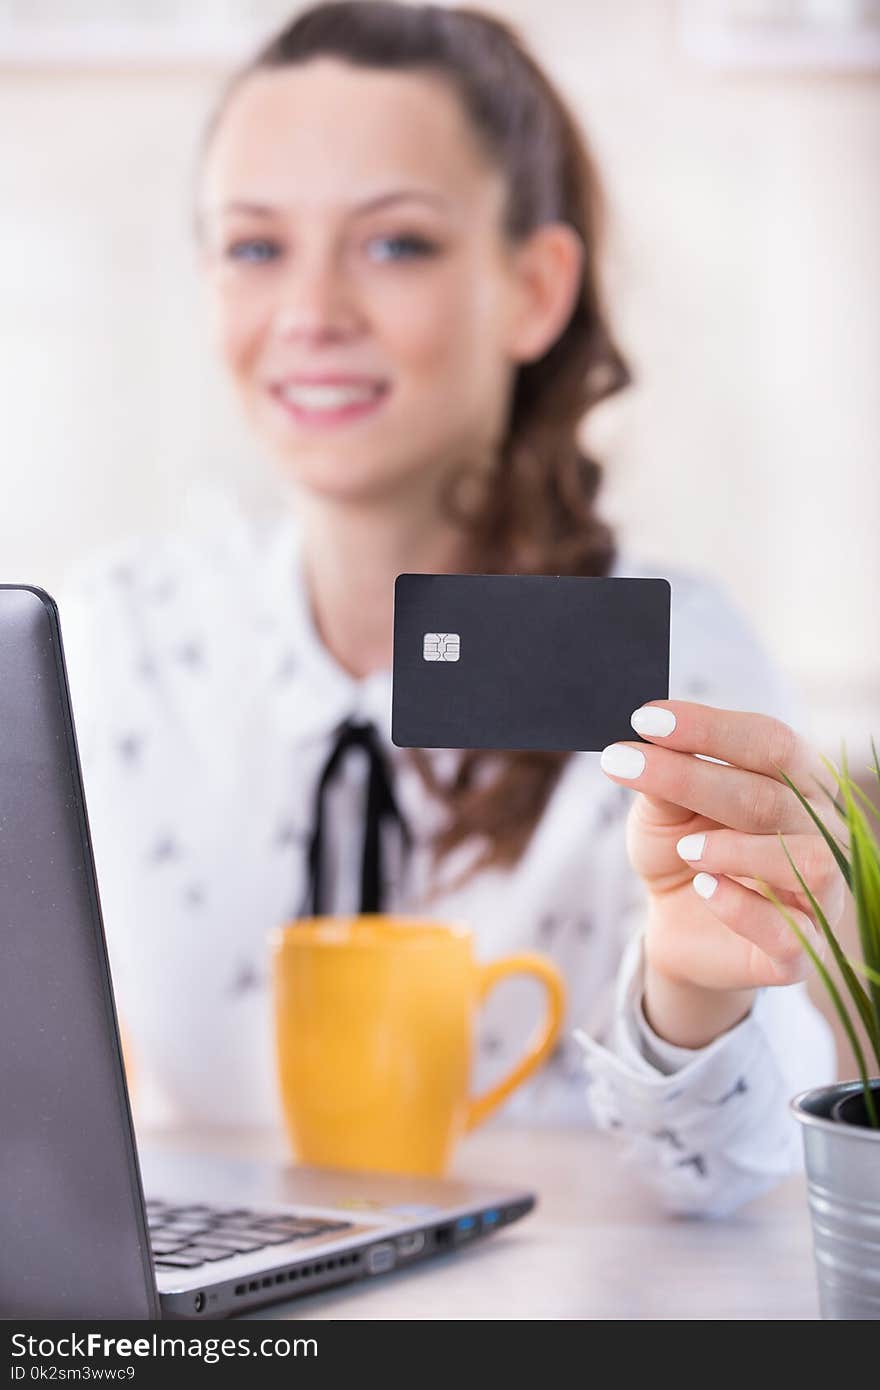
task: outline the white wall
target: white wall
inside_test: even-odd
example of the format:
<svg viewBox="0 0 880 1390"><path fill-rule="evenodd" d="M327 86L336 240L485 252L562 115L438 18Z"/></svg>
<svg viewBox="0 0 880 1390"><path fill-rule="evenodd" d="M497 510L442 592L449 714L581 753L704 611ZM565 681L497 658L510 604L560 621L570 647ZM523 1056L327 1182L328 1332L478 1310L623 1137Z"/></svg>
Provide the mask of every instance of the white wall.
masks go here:
<svg viewBox="0 0 880 1390"><path fill-rule="evenodd" d="M608 467L607 507L630 543L654 559L702 567L724 581L811 700L814 733L833 755L843 733L854 751L880 729L880 390L880 83L872 76L718 74L684 59L677 44L671 5L659 0L508 0L488 7L521 23L584 119L604 168L614 213L607 271L620 335L638 372L639 387L606 409L594 428ZM207 477L240 481L254 506L271 496L271 470L244 433L207 351L189 236L189 186L196 136L222 71L209 65L138 70L0 70L0 579L58 584L67 566L105 537L172 519L193 483Z"/></svg>

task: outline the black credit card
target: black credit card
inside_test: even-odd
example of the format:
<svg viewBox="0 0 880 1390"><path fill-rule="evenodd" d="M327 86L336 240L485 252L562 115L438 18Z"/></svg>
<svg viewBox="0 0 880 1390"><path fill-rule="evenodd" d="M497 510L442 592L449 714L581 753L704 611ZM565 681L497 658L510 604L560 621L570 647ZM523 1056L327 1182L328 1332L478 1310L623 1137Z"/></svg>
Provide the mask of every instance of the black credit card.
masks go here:
<svg viewBox="0 0 880 1390"><path fill-rule="evenodd" d="M395 583L392 718L392 740L397 746L510 750L599 751L616 740L638 740L629 717L645 701L668 698L671 590L667 579L532 576L402 574Z"/></svg>

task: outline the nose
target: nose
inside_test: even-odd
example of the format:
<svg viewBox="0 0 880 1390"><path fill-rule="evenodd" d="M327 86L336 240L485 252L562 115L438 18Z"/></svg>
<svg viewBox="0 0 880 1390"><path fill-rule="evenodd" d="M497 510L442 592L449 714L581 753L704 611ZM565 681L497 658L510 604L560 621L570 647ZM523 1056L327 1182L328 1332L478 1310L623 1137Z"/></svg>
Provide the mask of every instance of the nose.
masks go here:
<svg viewBox="0 0 880 1390"><path fill-rule="evenodd" d="M313 344L332 343L350 338L360 330L360 319L350 290L340 269L328 260L312 261L294 266L285 278L273 319L273 328L278 337L286 341Z"/></svg>

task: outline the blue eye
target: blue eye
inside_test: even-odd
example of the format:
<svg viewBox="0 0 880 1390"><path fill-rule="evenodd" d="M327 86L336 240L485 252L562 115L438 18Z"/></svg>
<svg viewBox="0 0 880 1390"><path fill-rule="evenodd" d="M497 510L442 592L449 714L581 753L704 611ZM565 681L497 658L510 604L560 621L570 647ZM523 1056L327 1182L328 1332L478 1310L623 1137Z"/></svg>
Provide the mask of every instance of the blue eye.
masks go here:
<svg viewBox="0 0 880 1390"><path fill-rule="evenodd" d="M234 241L227 249L226 254L229 259L254 263L262 263L275 259L279 253L279 249L276 243L262 238L251 238Z"/></svg>
<svg viewBox="0 0 880 1390"><path fill-rule="evenodd" d="M429 256L436 252L436 246L422 237L413 235L400 235L396 236L375 238L368 243L371 251L377 247L376 258L383 261L406 259Z"/></svg>

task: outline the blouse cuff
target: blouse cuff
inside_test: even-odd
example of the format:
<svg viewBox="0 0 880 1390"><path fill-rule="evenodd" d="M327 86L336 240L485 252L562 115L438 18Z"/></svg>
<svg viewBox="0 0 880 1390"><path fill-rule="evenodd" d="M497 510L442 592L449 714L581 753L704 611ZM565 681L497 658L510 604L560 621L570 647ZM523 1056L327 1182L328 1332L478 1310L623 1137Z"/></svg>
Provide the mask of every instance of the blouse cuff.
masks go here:
<svg viewBox="0 0 880 1390"><path fill-rule="evenodd" d="M640 1169L646 1183L660 1194L664 1205L674 1213L722 1215L759 1193L796 1165L799 1138L786 1118L784 1102L787 1093L768 1042L763 1016L770 1002L768 991L758 991L751 1012L745 1019L702 1049L677 1048L657 1037L639 1014L642 994L642 936L628 946L618 977L614 1023L606 1046L577 1029L574 1034L583 1048L589 1108L599 1128L616 1131L628 1142L624 1155Z"/></svg>
<svg viewBox="0 0 880 1390"><path fill-rule="evenodd" d="M680 1048L659 1037L649 1026L641 1008L643 985L642 935L637 936L626 949L618 977L612 1032L606 1046L576 1028L575 1036L584 1050L592 1110L598 1122L606 1127L638 1130L664 1128L673 1116L679 1124L702 1129L713 1111L717 1126L722 1108L734 1124L738 1105L729 1103L750 1089L766 1051L757 1017L761 1012L762 994L759 990L751 1012L742 1021L701 1049Z"/></svg>
<svg viewBox="0 0 880 1390"><path fill-rule="evenodd" d="M643 991L640 986L629 1001L625 1013L619 1017L619 1028L627 1035L642 1057L657 1070L668 1075L677 1071L699 1056L700 1049L689 1048L673 1044L657 1035L648 1022L644 1011L643 1000ZM642 974L640 970L637 979L641 985Z"/></svg>

